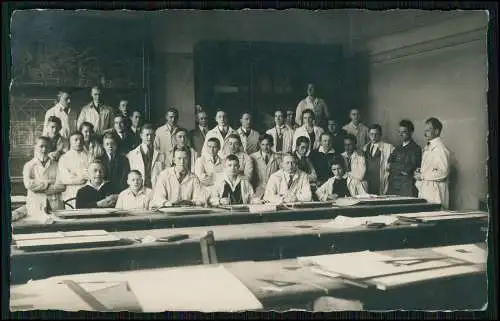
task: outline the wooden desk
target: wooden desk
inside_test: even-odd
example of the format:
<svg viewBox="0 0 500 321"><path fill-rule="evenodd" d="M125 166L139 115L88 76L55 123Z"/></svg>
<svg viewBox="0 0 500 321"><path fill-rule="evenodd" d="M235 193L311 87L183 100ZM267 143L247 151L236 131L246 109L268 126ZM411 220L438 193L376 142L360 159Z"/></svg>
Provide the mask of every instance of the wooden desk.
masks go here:
<svg viewBox="0 0 500 321"><path fill-rule="evenodd" d="M49 225L19 221L13 223L13 232L17 234L95 229L111 231L130 230L137 230L180 227L207 226L237 224L244 224L268 222L312 220L331 219L338 215L349 216L371 216L385 214L433 211L441 209L439 204L423 203L418 199L413 200L418 203L402 204L370 205L357 205L346 207L338 207L307 209L287 210L260 213L238 212L233 212L218 209L211 214L183 215L175 216L161 213L147 212L140 215L89 219L85 218L59 221Z"/></svg>
<svg viewBox="0 0 500 321"><path fill-rule="evenodd" d="M173 243L155 242L144 244L132 241L127 245L123 245L78 249L29 252L13 249L11 257L11 283L22 283L29 279L37 279L60 274L86 273L104 271L120 271L161 267L201 264L200 238L208 231L213 231L216 243L216 251L219 262L229 262L249 260L272 260L290 258L299 256L349 252L363 250L384 250L411 247L417 248L432 246L480 242L486 239L487 219L460 219L417 224L404 224L375 229L364 226L347 229L341 229L322 226L331 220L296 221L188 228L162 229L114 232L114 235L124 239L151 236L157 238L186 233L191 238Z"/></svg>
<svg viewBox="0 0 500 321"><path fill-rule="evenodd" d="M322 296L327 296L352 300L357 300L363 303L363 310L462 310L466 309L475 310L481 309L487 299L487 284L484 264L463 263L459 265L473 267L471 271L464 272L454 276L447 276L437 273L430 279L383 290L374 287L362 288L345 282L340 278L331 278L314 273L312 269L295 259L277 261L255 262L250 261L224 264L225 268L235 276L256 296L263 305L265 310L271 310L285 311L289 309L301 309L312 310L312 302ZM95 297L107 306L112 306L115 311L127 310L140 312L140 308L134 293L127 291L124 285L107 288L107 292L96 293ZM379 252L395 258L400 257L425 257L446 258L446 256L432 251L432 248L423 248ZM280 291L269 290L269 284L264 279L278 280L296 283L291 285L282 287ZM96 275L85 275L86 281L102 280L102 276ZM191 266L182 269L203 269L207 266ZM16 293L20 288L16 286L11 286L11 295ZM119 273L125 279L134 272ZM26 289L30 289L30 284L20 286ZM463 295L465 289L469 295ZM169 269L154 269L158 271ZM11 302L15 305L15 300Z"/></svg>

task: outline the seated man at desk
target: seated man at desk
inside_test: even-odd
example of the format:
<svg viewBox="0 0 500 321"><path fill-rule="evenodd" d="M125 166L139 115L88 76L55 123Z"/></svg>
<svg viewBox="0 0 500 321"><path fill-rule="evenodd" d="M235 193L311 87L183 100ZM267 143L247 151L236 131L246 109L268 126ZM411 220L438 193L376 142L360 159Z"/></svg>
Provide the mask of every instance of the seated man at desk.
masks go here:
<svg viewBox="0 0 500 321"><path fill-rule="evenodd" d="M299 170L297 164L298 162L296 156L288 153L285 153L282 158L281 169L271 175L267 184L263 199L268 202L280 204L280 203L303 202L310 202L312 199L312 194L307 174Z"/></svg>
<svg viewBox="0 0 500 321"><path fill-rule="evenodd" d="M219 139L215 137L210 137L207 142L207 146L204 153L197 160L195 164L195 173L204 187L209 187L214 185L217 176L221 175L224 171L223 162L222 158L219 155L220 147L220 143Z"/></svg>
<svg viewBox="0 0 500 321"><path fill-rule="evenodd" d="M105 167L103 163L97 160L93 160L89 165L88 169L89 181L86 185L79 189L76 195L76 209L87 208L110 208L114 207L118 196L116 193L112 183L104 181L105 173Z"/></svg>
<svg viewBox="0 0 500 321"><path fill-rule="evenodd" d="M240 166L239 168L240 174L244 175L248 180L251 180L253 175L253 164L252 160L249 155L242 151L242 144L240 136L236 134L232 134L228 136L227 145L227 153L222 157L232 154L238 157Z"/></svg>
<svg viewBox="0 0 500 321"><path fill-rule="evenodd" d="M317 173L314 167L313 161L311 159L311 155L312 151L310 152L309 146L310 142L308 138L304 136L297 137L296 147L297 146L296 152L296 156L298 161L298 169L304 172L308 175L309 182L314 186L317 182L318 178Z"/></svg>
<svg viewBox="0 0 500 321"><path fill-rule="evenodd" d="M348 185L349 176L345 175L344 167L341 160L334 159L331 166L331 169L333 176L320 186L316 192L317 197L321 201L332 201L340 197L350 197L351 195L349 190Z"/></svg>
<svg viewBox="0 0 500 321"><path fill-rule="evenodd" d="M40 137L36 139L34 151L34 158L25 164L23 170L23 179L24 185L27 190L26 207L27 213L29 217L36 218L41 216L45 213L48 206L53 210L63 209L60 193L65 189L64 185L56 183L56 177L58 168L57 161L49 158L49 148L50 140L46 137Z"/></svg>
<svg viewBox="0 0 500 321"><path fill-rule="evenodd" d="M173 167L166 168L159 175L153 193L153 198L150 204L151 209L181 205L201 205L205 204L207 198L199 180L194 173L190 172L188 166L189 158L187 149L179 148L174 151Z"/></svg>
<svg viewBox="0 0 500 321"><path fill-rule="evenodd" d="M252 187L247 178L239 173L239 160L237 156L233 155L228 155L225 160L225 173L216 182L211 194L210 200L210 204L214 206L221 205L232 205L247 204L251 203L254 192Z"/></svg>
<svg viewBox="0 0 500 321"><path fill-rule="evenodd" d="M129 187L120 193L117 200L115 207L119 209L130 210L142 209L145 210L149 208L149 204L151 200L152 194L152 190L144 186L143 181L142 174L137 170L131 170L128 175L127 183Z"/></svg>

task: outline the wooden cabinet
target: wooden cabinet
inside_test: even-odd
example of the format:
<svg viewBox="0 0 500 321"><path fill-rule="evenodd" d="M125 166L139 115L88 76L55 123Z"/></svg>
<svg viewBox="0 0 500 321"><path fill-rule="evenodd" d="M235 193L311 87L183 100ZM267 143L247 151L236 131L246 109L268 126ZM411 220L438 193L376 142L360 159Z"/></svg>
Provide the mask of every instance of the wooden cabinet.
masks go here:
<svg viewBox="0 0 500 321"><path fill-rule="evenodd" d="M326 100L331 113L342 113L346 107L342 105L343 100L342 80L344 76L343 58L342 47L334 45L319 45L241 42L199 42L194 49L195 75L195 89L196 103L201 105L213 116L217 108L222 108L228 112L232 126L239 127L239 115L245 110L249 110L254 116L254 127L261 130L271 127L273 122L273 111L277 108L291 108L295 110L299 101L306 96L306 87L309 82L315 83L318 95Z"/></svg>

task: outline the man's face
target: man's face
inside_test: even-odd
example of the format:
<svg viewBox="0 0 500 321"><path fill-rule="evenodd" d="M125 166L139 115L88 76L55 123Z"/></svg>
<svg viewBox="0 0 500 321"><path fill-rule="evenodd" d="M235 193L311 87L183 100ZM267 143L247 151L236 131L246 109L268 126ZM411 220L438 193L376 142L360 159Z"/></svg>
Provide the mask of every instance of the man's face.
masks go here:
<svg viewBox="0 0 500 321"><path fill-rule="evenodd" d="M186 152L184 151L176 151L174 157L174 163L176 168L180 171L186 170L187 168L188 160L188 156Z"/></svg>
<svg viewBox="0 0 500 321"><path fill-rule="evenodd" d="M129 172L127 183L131 189L135 192L141 189L143 184L143 181L142 176L134 172L130 173Z"/></svg>
<svg viewBox="0 0 500 321"><path fill-rule="evenodd" d="M227 114L224 112L219 111L216 115L216 121L219 127L225 127L227 124Z"/></svg>
<svg viewBox="0 0 500 321"><path fill-rule="evenodd" d="M207 144L207 148L209 155L211 155L213 157L217 155L219 151L219 147L218 147L217 143L213 142L214 141L209 141Z"/></svg>
<svg viewBox="0 0 500 321"><path fill-rule="evenodd" d="M60 132L60 129L57 123L53 122L48 122L47 127L48 133L47 131L48 137L53 138Z"/></svg>
<svg viewBox="0 0 500 321"><path fill-rule="evenodd" d="M49 143L44 140L42 140L38 139L35 145L35 150L34 148L35 155L43 160L47 157L49 150Z"/></svg>
<svg viewBox="0 0 500 321"><path fill-rule="evenodd" d="M331 137L328 135L322 135L321 138L320 144L323 148L325 152L328 152L331 148Z"/></svg>
<svg viewBox="0 0 500 321"><path fill-rule="evenodd" d="M294 111L289 111L291 110L287 111L287 121L290 125L291 124L294 122Z"/></svg>
<svg viewBox="0 0 500 321"><path fill-rule="evenodd" d="M297 168L297 164L295 158L291 156L284 156L282 162L282 166L283 170L287 173L291 173L292 174L296 172Z"/></svg>
<svg viewBox="0 0 500 321"><path fill-rule="evenodd" d="M141 136L141 139L142 143L147 145L148 146L152 146L153 142L154 142L155 134L153 129L143 129L140 136Z"/></svg>
<svg viewBox="0 0 500 321"><path fill-rule="evenodd" d="M377 129L370 129L369 132L369 136L370 140L372 143L376 143L380 141L381 135L380 131Z"/></svg>
<svg viewBox="0 0 500 321"><path fill-rule="evenodd" d="M275 124L279 126L283 125L284 121L284 117L283 112L279 111L277 111L274 116Z"/></svg>
<svg viewBox="0 0 500 321"><path fill-rule="evenodd" d="M401 126L399 128L399 135L401 139L401 140L405 142L410 140L411 138L411 133L407 127Z"/></svg>
<svg viewBox="0 0 500 321"><path fill-rule="evenodd" d="M208 117L206 113L205 112L201 112L199 113L198 114L198 122L201 127L206 127L208 124Z"/></svg>
<svg viewBox="0 0 500 321"><path fill-rule="evenodd" d="M81 132L83 136L84 141L88 142L90 140L91 132L90 128L87 126L83 126Z"/></svg>
<svg viewBox="0 0 500 321"><path fill-rule="evenodd" d="M182 131L179 131L175 136L176 141L178 146L181 147L183 147L187 145L187 136L186 132Z"/></svg>
<svg viewBox="0 0 500 321"><path fill-rule="evenodd" d="M171 111L167 113L166 117L167 123L171 126L175 126L177 123L178 118L175 112L171 112Z"/></svg>
<svg viewBox="0 0 500 321"><path fill-rule="evenodd" d="M124 119L122 116L118 116L114 118L114 127L117 132L121 133L125 130L125 126Z"/></svg>
<svg viewBox="0 0 500 321"><path fill-rule="evenodd" d="M303 123L307 125L312 126L313 124L313 118L311 114L312 113L304 113L303 116Z"/></svg>
<svg viewBox="0 0 500 321"><path fill-rule="evenodd" d="M337 178L341 178L344 174L343 170L341 166L337 164L333 164L331 168L333 175Z"/></svg>
<svg viewBox="0 0 500 321"><path fill-rule="evenodd" d="M140 112L136 112L138 111L134 112L133 113L131 117L131 122L134 127L139 127L141 119L141 115Z"/></svg>
<svg viewBox="0 0 500 321"><path fill-rule="evenodd" d="M235 176L238 174L239 170L239 162L234 160L230 160L225 162L226 163L225 170L227 175L230 176Z"/></svg>
<svg viewBox="0 0 500 321"><path fill-rule="evenodd" d="M240 142L235 138L231 138L228 140L228 144L230 153L235 154L239 152L240 148Z"/></svg>
<svg viewBox="0 0 500 321"><path fill-rule="evenodd" d="M438 137L438 131L435 129L433 127L431 123L426 123L424 129L424 134L425 138L429 141L437 137Z"/></svg>
<svg viewBox="0 0 500 321"><path fill-rule="evenodd" d="M100 102L100 98L101 94L100 90L96 88L93 88L91 91L91 95L94 101L95 102L99 103Z"/></svg>
<svg viewBox="0 0 500 321"><path fill-rule="evenodd" d="M248 114L243 114L240 121L243 128L250 128L251 126L251 116Z"/></svg>
<svg viewBox="0 0 500 321"><path fill-rule="evenodd" d="M125 117L126 116L128 115L128 101L124 100L122 100L119 105L119 109Z"/></svg>
<svg viewBox="0 0 500 321"><path fill-rule="evenodd" d="M335 133L337 127L337 123L333 120L328 120L328 124L327 127L329 132L331 133Z"/></svg>
<svg viewBox="0 0 500 321"><path fill-rule="evenodd" d="M309 148L309 144L306 142L301 142L297 147L297 151L299 155L304 156L306 155Z"/></svg>
<svg viewBox="0 0 500 321"><path fill-rule="evenodd" d="M360 119L360 115L358 110L356 109L352 109L354 110L351 110L350 114L350 118L354 123L358 123Z"/></svg>
<svg viewBox="0 0 500 321"><path fill-rule="evenodd" d="M348 154L352 154L354 151L355 147L354 142L350 139L345 139L344 142L344 149Z"/></svg>
<svg viewBox="0 0 500 321"><path fill-rule="evenodd" d="M117 148L116 144L114 140L109 138L105 138L103 141L103 147L107 154L111 154L111 155L115 153Z"/></svg>
<svg viewBox="0 0 500 321"><path fill-rule="evenodd" d="M307 95L310 96L314 96L315 92L315 88L314 84L308 84L307 91Z"/></svg>
<svg viewBox="0 0 500 321"><path fill-rule="evenodd" d="M82 150L83 138L81 135L72 135L70 138L70 148L73 150L77 151L81 151Z"/></svg>
<svg viewBox="0 0 500 321"><path fill-rule="evenodd" d="M104 178L104 174L103 165L94 163L90 165L89 168L88 173L89 171L90 180L94 183L100 184L103 180Z"/></svg>
<svg viewBox="0 0 500 321"><path fill-rule="evenodd" d="M265 153L267 154L268 153L271 151L271 146L270 142L266 139L263 139L260 143L260 150Z"/></svg>
<svg viewBox="0 0 500 321"><path fill-rule="evenodd" d="M60 98L59 103L65 108L67 108L70 104L70 95L67 93L62 93L62 94Z"/></svg>

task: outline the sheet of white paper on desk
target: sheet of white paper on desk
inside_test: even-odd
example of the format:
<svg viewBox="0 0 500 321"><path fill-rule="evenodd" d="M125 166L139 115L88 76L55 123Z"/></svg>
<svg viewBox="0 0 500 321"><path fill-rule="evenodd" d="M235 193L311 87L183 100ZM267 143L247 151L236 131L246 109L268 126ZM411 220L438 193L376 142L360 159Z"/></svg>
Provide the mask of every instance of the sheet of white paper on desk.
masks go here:
<svg viewBox="0 0 500 321"><path fill-rule="evenodd" d="M480 266L474 265L462 266L456 266L440 268L429 270L413 272L397 275L387 276L374 278L370 280L372 283L376 284L377 288L381 290L386 290L390 288L433 279L444 278L456 275L461 275L475 273L479 273L483 271Z"/></svg>
<svg viewBox="0 0 500 321"><path fill-rule="evenodd" d="M65 284L60 284L43 280L44 281L33 282L20 286L11 289L11 294L10 305L11 309L20 310L25 310L15 307L30 306L29 309L42 310L52 310L75 311L83 310L86 311L92 311L93 309L87 304L72 290Z"/></svg>
<svg viewBox="0 0 500 321"><path fill-rule="evenodd" d="M466 245L444 246L431 249L435 252L457 259L465 261L470 263L477 264L485 264L487 260L487 251L481 248L474 244L464 244Z"/></svg>
<svg viewBox="0 0 500 321"><path fill-rule="evenodd" d="M185 311L216 312L228 312L254 310L263 309L262 304L242 282L222 266L202 266L204 267L166 269L160 272L135 272L127 275L129 285L141 306L144 312Z"/></svg>
<svg viewBox="0 0 500 321"><path fill-rule="evenodd" d="M487 217L487 214L455 214L457 215L452 215L434 216L419 218L424 222L438 221L447 220L465 219L472 218L476 218Z"/></svg>
<svg viewBox="0 0 500 321"><path fill-rule="evenodd" d="M267 212L271 212L276 211L276 205L268 204L250 204L252 205L248 205L249 212L254 213Z"/></svg>
<svg viewBox="0 0 500 321"><path fill-rule="evenodd" d="M390 225L398 221L398 218L396 216L390 215L377 215L379 216L367 217L366 220L369 223L383 223L387 225Z"/></svg>
<svg viewBox="0 0 500 321"><path fill-rule="evenodd" d="M401 217L418 218L442 217L451 216L474 217L483 215L487 217L488 213L479 211L468 212L446 211L431 211L429 212L423 212L409 213L399 214L397 215Z"/></svg>
<svg viewBox="0 0 500 321"><path fill-rule="evenodd" d="M361 201L360 200L352 198L337 198L333 203L333 205L340 206L352 206L357 204Z"/></svg>
<svg viewBox="0 0 500 321"><path fill-rule="evenodd" d="M395 273L408 272L424 269L437 268L453 264L445 261L428 261L420 264L410 265L401 265L399 266L391 264L390 261L396 259L392 257L369 251L358 252L308 257L307 259L323 269L337 273L343 276L347 276L355 279L376 277Z"/></svg>
<svg viewBox="0 0 500 321"><path fill-rule="evenodd" d="M361 226L366 223L366 218L354 217L348 217L340 215L334 219L328 222L324 223L319 226L321 228L330 228L341 229L352 228Z"/></svg>

